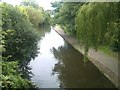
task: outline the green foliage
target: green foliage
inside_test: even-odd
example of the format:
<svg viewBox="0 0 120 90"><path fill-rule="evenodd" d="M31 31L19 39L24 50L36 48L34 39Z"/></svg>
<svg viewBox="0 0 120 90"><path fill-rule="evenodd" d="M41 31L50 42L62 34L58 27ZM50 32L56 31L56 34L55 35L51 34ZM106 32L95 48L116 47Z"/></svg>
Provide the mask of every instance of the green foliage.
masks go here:
<svg viewBox="0 0 120 90"><path fill-rule="evenodd" d="M51 22L51 18L50 15L46 10L44 14L45 20L44 18L44 23L48 25L51 24L50 20Z"/></svg>
<svg viewBox="0 0 120 90"><path fill-rule="evenodd" d="M118 34L116 33L119 33L118 26L119 22L118 24L118 3L87 3L89 4L85 4L79 8L78 13L76 19L76 24L77 36L80 42L84 44L85 46L85 52L88 52L90 46L94 47L97 51L97 49L99 46L100 45L107 45L111 46L115 44L113 43L116 43L116 45L120 45L118 41ZM118 49L115 50L118 51L120 50L118 47L120 46L114 46Z"/></svg>
<svg viewBox="0 0 120 90"><path fill-rule="evenodd" d="M61 13L61 24L64 25L65 25L66 30L71 33L75 34L76 33L75 28L75 21L76 13L80 5L80 3L72 3L68 2L70 3L67 2L65 3L64 3L60 11Z"/></svg>
<svg viewBox="0 0 120 90"><path fill-rule="evenodd" d="M0 7L2 7L2 19L3 23L2 27L5 32L4 34L3 32L3 36L5 36L6 44L5 42L5 47L6 51L4 53L3 51L3 56L6 56L11 55L12 57L8 59L10 60L19 60L19 62L23 62L24 60L28 60L28 61L32 58L34 58L37 52L36 53L37 48L37 44L38 38L36 33L32 25L26 17L21 13L17 7L14 8L13 6L3 3Z"/></svg>
<svg viewBox="0 0 120 90"><path fill-rule="evenodd" d="M2 62L1 60L2 64L1 62L0 65L2 68L2 72L0 76L1 80L0 83L2 84L2 88L31 88L29 87L33 88L34 87L35 88L36 87L32 82L27 79L25 79L22 77L23 75L21 71L20 70L18 61L15 61L5 62L10 60L7 60L10 58L8 57L12 57L10 55L6 57L2 56ZM3 33L6 34L8 34L4 31L0 30L1 33L0 38L2 38L0 44L1 48L0 46L0 51L1 53L6 51L4 47L5 47L5 43L6 41L4 35L2 35ZM12 30L8 30L7 32L14 32Z"/></svg>
<svg viewBox="0 0 120 90"><path fill-rule="evenodd" d="M33 8L37 8L38 10L39 6L35 0L23 0L21 3L21 5L26 6L32 6Z"/></svg>
<svg viewBox="0 0 120 90"><path fill-rule="evenodd" d="M120 4L120 2L111 2L113 3L105 2L100 2L102 3L95 2L77 3L73 2L73 3L66 2L62 3L58 2L54 2L56 3L52 3L52 6L56 9L53 11L56 11L55 15L52 20L53 25L57 24L61 25L65 32L69 32L73 34L74 33L77 37L80 43L84 44L84 47L85 55L87 55L87 51L88 53L90 47L92 47L96 50L97 50L99 46L106 46L110 47L113 51L119 52L120 50L120 44L119 40L118 35L120 32L119 26L120 26L120 16L118 12L120 12L118 8L119 8Z"/></svg>
<svg viewBox="0 0 120 90"><path fill-rule="evenodd" d="M48 14L45 13L43 9L37 6L37 8L35 3L28 3L27 6L17 6L13 7L12 5L5 3L0 3L0 7L2 10L2 23L0 23L1 28L2 26L2 31L0 28L0 34L1 32L0 39L0 52L2 55L1 59L2 57L3 62L1 63L0 63L3 68L2 69L2 75L0 76L2 79L2 88L28 88L35 87L35 85L29 80L30 78L31 73L30 69L31 69L28 65L28 64L30 61L30 60L35 58L38 52L37 49L38 49L37 46L38 41L40 38L38 33L39 33L37 29L41 23L45 22L50 18ZM31 1L33 0L29 0Z"/></svg>
<svg viewBox="0 0 120 90"><path fill-rule="evenodd" d="M57 2L52 2L51 4L54 9L55 12L59 12L60 9L63 3L64 2L61 2L57 1L59 2L55 1Z"/></svg>
<svg viewBox="0 0 120 90"><path fill-rule="evenodd" d="M118 52L113 52L112 48L111 50L109 46L102 46L104 45L100 46L99 47L98 49L100 50L105 54L109 55L113 57L116 57L117 59L118 55Z"/></svg>
<svg viewBox="0 0 120 90"><path fill-rule="evenodd" d="M63 3L61 2L53 2L55 3L51 3L51 4L54 9L54 16L51 20L51 24L53 25L58 24L60 24L60 17L61 19L60 14L60 10L62 6Z"/></svg>
<svg viewBox="0 0 120 90"><path fill-rule="evenodd" d="M28 88L32 87L31 88L36 86L31 82L29 80L25 79L22 78L22 73L19 71L18 62L13 62L15 61L9 62L4 62L3 60L2 65L2 76L1 74L2 82L1 80L2 84L2 88Z"/></svg>
<svg viewBox="0 0 120 90"><path fill-rule="evenodd" d="M68 31L66 32L74 33L75 34L76 33L75 26L75 21L76 13L79 7L82 3L74 3L76 2L72 3L68 2L62 3L58 2L60 3L58 5L57 3L58 7L56 5L56 2L51 6L55 7L56 6L56 7L55 11L59 11L55 16L53 19L54 19L54 23L61 24L59 25L64 26L64 28L63 26L64 30Z"/></svg>
<svg viewBox="0 0 120 90"><path fill-rule="evenodd" d="M45 19L44 12L41 8L41 11L40 9L36 9L32 7L28 6L29 7L24 7L28 15L30 21L33 25L34 27L38 28L40 23L41 25L43 23Z"/></svg>
<svg viewBox="0 0 120 90"><path fill-rule="evenodd" d="M0 30L1 33L0 38L1 39L3 39L0 42L0 53L2 53L2 58L3 62L1 63L0 64L2 65L2 69L3 71L1 76L0 77L2 77L2 87L5 88L24 88L35 87L31 81L29 81L29 74L31 73L29 70L28 64L31 59L34 59L38 52L37 51L37 43L39 39L37 32L33 25L30 22L28 14L24 11L24 9L21 10L18 6L14 7L11 5L5 3L1 3L0 6L1 9L2 7L2 30Z"/></svg>
<svg viewBox="0 0 120 90"><path fill-rule="evenodd" d="M21 12L22 10L22 14L23 12L26 16L27 14L27 16L34 27L37 28L44 24L49 24L49 22L50 16L45 12L43 8L39 6L35 0L25 0L21 2L21 6L19 8Z"/></svg>

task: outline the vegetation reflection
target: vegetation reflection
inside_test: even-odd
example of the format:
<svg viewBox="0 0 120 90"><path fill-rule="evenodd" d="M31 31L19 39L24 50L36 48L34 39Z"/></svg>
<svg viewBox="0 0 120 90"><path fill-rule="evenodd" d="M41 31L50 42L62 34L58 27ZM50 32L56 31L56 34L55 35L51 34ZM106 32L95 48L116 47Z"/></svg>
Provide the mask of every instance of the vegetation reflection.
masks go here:
<svg viewBox="0 0 120 90"><path fill-rule="evenodd" d="M65 88L90 88L97 87L95 88L101 87L105 88L110 87L114 87L114 85L109 81L107 79L93 64L89 61L85 63L84 63L82 59L83 59L83 55L77 51L75 50L74 49L71 45L68 45L67 42L65 46L62 46L58 48L59 49L54 48L50 51L54 54L54 56L58 61L55 65L53 70L53 74L57 74L58 76L58 78L60 82L60 87Z"/></svg>

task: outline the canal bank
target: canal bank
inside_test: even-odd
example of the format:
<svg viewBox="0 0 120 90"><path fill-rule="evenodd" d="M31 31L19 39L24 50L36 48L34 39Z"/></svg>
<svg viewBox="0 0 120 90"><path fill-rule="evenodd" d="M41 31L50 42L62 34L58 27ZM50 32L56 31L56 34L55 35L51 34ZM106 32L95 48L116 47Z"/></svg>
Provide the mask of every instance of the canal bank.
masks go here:
<svg viewBox="0 0 120 90"><path fill-rule="evenodd" d="M113 84L117 87L119 87L119 82L118 77L119 79L118 72L118 63L119 63L117 59L119 58L115 58L104 54L100 51L96 51L93 49L91 47L88 53L88 59L102 72ZM78 43L77 39L73 36L69 35L65 33L64 32L63 30L58 27L54 27L54 30L60 35L67 41L77 50L83 54L84 52L83 46Z"/></svg>
<svg viewBox="0 0 120 90"><path fill-rule="evenodd" d="M38 43L38 52L37 57L33 60L31 60L29 66L31 67L31 71L33 74L32 78L31 76L31 81L35 83L38 88L115 88L115 85L107 78L106 78L104 74L100 72L100 71L91 61L83 62L83 54L81 53L77 50L69 43L62 38L52 27L50 28L45 27L40 30L41 35L40 39L41 38Z"/></svg>

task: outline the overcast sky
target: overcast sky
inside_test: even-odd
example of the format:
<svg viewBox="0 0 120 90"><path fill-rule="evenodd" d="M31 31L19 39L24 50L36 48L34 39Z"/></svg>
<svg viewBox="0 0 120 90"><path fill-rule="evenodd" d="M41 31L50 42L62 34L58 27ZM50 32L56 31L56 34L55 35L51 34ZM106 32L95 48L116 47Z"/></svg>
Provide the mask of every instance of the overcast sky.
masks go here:
<svg viewBox="0 0 120 90"><path fill-rule="evenodd" d="M37 0L35 1L39 3L38 4L46 10L52 9L51 4L50 3L54 1L58 1L56 0ZM19 5L22 0L2 0L2 2L6 2L10 4L17 5Z"/></svg>

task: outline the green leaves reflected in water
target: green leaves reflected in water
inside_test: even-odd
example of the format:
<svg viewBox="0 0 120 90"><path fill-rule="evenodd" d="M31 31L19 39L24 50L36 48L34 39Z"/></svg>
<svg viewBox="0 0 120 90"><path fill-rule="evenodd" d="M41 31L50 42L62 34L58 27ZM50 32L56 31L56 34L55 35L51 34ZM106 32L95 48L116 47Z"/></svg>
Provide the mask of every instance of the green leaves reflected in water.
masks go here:
<svg viewBox="0 0 120 90"><path fill-rule="evenodd" d="M100 72L90 61L86 62L83 62L84 57L83 56L83 55L76 50L70 45L67 43L66 42L65 46L62 46L57 49L55 48L54 47L51 51L54 55L54 56L58 62L54 65L53 74L57 74L58 76L58 78L60 82L60 87L65 88L114 88L115 86Z"/></svg>

